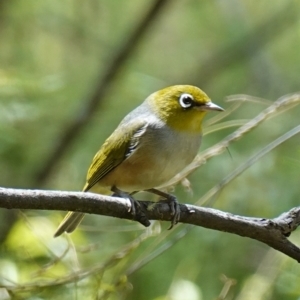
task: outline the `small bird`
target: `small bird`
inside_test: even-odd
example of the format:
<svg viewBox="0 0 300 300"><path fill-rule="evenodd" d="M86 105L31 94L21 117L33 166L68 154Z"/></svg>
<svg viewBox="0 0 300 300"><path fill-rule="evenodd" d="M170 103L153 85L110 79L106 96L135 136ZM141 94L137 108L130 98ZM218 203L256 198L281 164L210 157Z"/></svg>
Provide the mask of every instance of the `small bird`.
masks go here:
<svg viewBox="0 0 300 300"><path fill-rule="evenodd" d="M160 90L147 97L143 103L128 114L105 142L96 154L88 171L84 192L90 191L102 194L129 198L132 204L131 209L133 216L139 203L131 197L137 191L147 191L164 197L170 204L173 216L171 228L178 221L180 214L179 206L175 197L156 189L171 179L193 161L201 144L202 132L202 121L208 111L224 111L221 107L211 102L210 98L200 88L190 85L175 85ZM68 212L55 233L55 238L64 232L72 233L84 217L84 213L76 212Z"/></svg>

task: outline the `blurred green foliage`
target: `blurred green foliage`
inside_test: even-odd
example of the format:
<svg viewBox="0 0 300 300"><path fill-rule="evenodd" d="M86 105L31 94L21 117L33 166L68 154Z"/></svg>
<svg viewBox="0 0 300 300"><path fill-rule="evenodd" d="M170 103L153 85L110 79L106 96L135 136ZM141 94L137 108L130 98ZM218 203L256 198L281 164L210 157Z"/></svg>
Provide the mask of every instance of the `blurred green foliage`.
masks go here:
<svg viewBox="0 0 300 300"><path fill-rule="evenodd" d="M100 0L88 1L12 0L0 2L0 185L7 187L43 188L67 190L80 190L84 183L86 171L94 154L125 114L137 105L149 94L165 86L176 84L194 84L202 88L218 104L226 108L225 97L234 94L248 94L270 101L247 102L226 119L251 119L279 97L299 90L300 40L300 2L277 0L271 1L199 1L195 0L169 1L121 68L116 79L109 84L107 93L91 119L76 136L43 185L37 184L36 175L59 142L66 127L81 114L80 109L93 93L109 63L151 5L152 1L120 1ZM145 229L131 222L98 216L88 216L79 230L68 237L53 239L52 235L63 215L58 212L33 211L27 212L10 212L3 209L0 213L0 286L12 286L9 297L5 289L0 289L0 299L182 299L183 290L186 299L284 299L289 300L300 299L300 271L296 262L255 241L201 228L192 228L180 225L171 231L166 230L167 224L154 223L151 229ZM275 149L231 183L214 200L214 207L234 214L271 218L299 204L300 139L298 135ZM189 194L179 185L174 192L182 202L192 203L254 153L285 132L299 124L300 108L296 107L269 120L231 146L229 151L211 160L190 176L193 194ZM206 149L234 130L229 128L205 136L201 149ZM291 239L300 244L299 232L294 232ZM223 297L217 298L226 286L230 287Z"/></svg>

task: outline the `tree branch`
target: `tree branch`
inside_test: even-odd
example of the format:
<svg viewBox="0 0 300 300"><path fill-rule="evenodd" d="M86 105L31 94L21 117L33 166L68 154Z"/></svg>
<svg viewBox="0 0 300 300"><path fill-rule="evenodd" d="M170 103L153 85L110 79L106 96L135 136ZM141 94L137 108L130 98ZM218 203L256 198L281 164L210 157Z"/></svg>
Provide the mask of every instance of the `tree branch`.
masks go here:
<svg viewBox="0 0 300 300"><path fill-rule="evenodd" d="M248 237L262 242L296 260L300 263L300 249L286 238L300 225L300 206L296 207L274 219L254 218L235 215L210 208L199 207L187 204L180 204L181 213L180 222L239 235L244 237ZM130 202L128 199L113 197L90 193L36 190L31 190L0 188L0 207L10 209L29 209L75 211L102 215L132 220L134 219L130 212ZM154 220L169 221L172 217L170 209L167 203L161 202L156 203L148 201L140 201L142 211L149 219Z"/></svg>

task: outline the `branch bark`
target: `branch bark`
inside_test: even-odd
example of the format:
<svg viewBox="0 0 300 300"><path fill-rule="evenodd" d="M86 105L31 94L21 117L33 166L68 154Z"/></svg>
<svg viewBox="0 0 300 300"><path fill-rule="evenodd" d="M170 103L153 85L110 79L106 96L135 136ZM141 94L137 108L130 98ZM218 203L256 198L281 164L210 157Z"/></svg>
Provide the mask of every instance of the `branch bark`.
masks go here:
<svg viewBox="0 0 300 300"><path fill-rule="evenodd" d="M300 263L300 249L286 238L300 225L300 206L296 207L274 219L256 218L235 215L210 208L200 207L187 204L180 204L181 213L180 222L194 225L247 237L260 241L296 260ZM10 209L29 209L75 211L102 215L132 220L135 220L130 211L131 204L128 199L113 197L90 193L55 191L0 188L0 207ZM150 201L139 201L143 212L149 219L154 220L169 221L172 217L168 203L160 202L155 203Z"/></svg>

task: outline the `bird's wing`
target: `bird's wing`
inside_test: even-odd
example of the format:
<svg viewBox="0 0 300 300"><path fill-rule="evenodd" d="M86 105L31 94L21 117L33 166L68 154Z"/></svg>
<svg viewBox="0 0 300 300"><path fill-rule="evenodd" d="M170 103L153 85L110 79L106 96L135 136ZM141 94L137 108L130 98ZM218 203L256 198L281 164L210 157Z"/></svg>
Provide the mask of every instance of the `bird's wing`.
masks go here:
<svg viewBox="0 0 300 300"><path fill-rule="evenodd" d="M112 134L104 143L100 149L96 154L93 159L92 163L88 171L87 178L87 182L83 190L83 191L87 191L92 188L95 184L132 154L138 145L139 139L145 132L148 125L148 123L143 120L136 121L122 126L119 126Z"/></svg>

